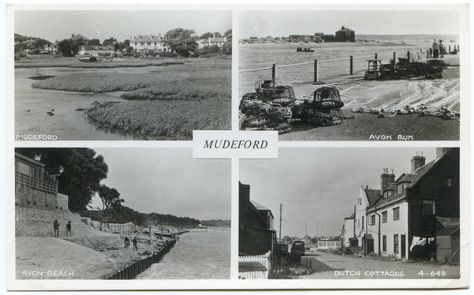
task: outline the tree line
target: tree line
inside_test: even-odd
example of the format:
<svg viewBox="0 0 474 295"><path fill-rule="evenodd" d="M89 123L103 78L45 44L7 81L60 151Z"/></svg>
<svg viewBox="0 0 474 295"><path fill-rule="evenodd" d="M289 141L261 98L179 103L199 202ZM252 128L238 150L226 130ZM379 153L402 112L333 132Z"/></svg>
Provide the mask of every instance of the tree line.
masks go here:
<svg viewBox="0 0 474 295"><path fill-rule="evenodd" d="M167 32L164 36L164 41L170 48L173 53L179 56L185 57L205 55L211 53L219 53L229 55L232 53L232 30L228 30L222 34L218 32L207 32L199 36L196 35L195 31L190 29L177 28ZM71 57L76 56L82 46L113 46L114 51L119 51L127 53L131 53L133 49L128 38L122 42L113 37L107 38L101 43L99 39L89 39L79 34L74 34L70 37L56 42L58 52L65 57ZM46 40L38 38L27 37L15 34L15 54L29 48L25 45L17 44L17 40L21 40L26 38L35 39L34 48L43 48L45 43L49 45L53 43ZM212 38L225 38L226 40L222 47L214 46L208 46L204 48L199 48L198 40Z"/></svg>

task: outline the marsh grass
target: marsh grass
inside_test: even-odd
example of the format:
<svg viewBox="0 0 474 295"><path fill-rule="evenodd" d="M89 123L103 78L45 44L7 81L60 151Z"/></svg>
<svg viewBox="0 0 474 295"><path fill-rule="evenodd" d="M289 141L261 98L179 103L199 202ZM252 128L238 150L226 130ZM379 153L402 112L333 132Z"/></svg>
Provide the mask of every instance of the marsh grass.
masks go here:
<svg viewBox="0 0 474 295"><path fill-rule="evenodd" d="M32 57L16 61L14 67L17 68L43 68L47 67L84 68L96 68L100 69L117 68L125 68L129 67L134 68L138 67L159 66L166 66L171 65L184 64L186 60L182 60L174 58L152 59L128 58L117 60L106 61L104 60L96 62L81 62L75 57L66 58L64 57L51 57L47 56L43 57Z"/></svg>
<svg viewBox="0 0 474 295"><path fill-rule="evenodd" d="M229 96L217 96L200 100L161 100L129 101L112 104L103 103L95 105L86 111L86 115L90 123L100 129L112 132L116 132L127 135L132 135L140 138L147 139L188 140L192 139L192 130L221 130L230 129L231 103Z"/></svg>

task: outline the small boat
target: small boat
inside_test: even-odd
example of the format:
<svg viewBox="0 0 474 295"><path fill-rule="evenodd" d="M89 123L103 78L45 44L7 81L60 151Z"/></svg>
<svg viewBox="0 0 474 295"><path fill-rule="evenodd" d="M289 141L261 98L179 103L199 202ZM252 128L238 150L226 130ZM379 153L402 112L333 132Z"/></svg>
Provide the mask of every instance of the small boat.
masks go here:
<svg viewBox="0 0 474 295"><path fill-rule="evenodd" d="M310 47L297 47L297 50L295 51L300 52L314 52L314 49Z"/></svg>
<svg viewBox="0 0 474 295"><path fill-rule="evenodd" d="M97 58L93 56L88 56L84 57L81 57L80 56L79 61L84 62L97 62Z"/></svg>

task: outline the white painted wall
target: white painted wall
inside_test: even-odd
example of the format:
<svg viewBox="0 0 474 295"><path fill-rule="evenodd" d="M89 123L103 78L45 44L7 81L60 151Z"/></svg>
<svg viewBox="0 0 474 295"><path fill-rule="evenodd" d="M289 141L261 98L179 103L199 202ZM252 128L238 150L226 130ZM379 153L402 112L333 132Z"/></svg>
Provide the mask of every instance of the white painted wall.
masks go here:
<svg viewBox="0 0 474 295"><path fill-rule="evenodd" d="M380 216L380 221L382 221L382 212L387 211L387 223L381 223L380 232L380 244L379 246L378 231L379 218L376 214L374 226L368 223L368 233L372 234L374 241L374 251L377 255L379 252L379 247L381 247L381 256L395 256L399 259L401 259L401 248L402 244L400 236L405 235L405 239L406 243L405 248L406 254L405 258L407 258L409 249L408 236L408 204L405 200L389 206L375 210ZM400 207L400 218L396 221L393 220L393 208ZM396 255L394 251L394 235L398 234L399 246L399 250ZM382 247L384 234L387 238L386 246L386 251L383 251ZM367 216L369 220L374 213L370 212Z"/></svg>
<svg viewBox="0 0 474 295"><path fill-rule="evenodd" d="M350 242L349 239L354 237L354 219L345 219L344 222L344 227L343 240L345 248L350 246Z"/></svg>
<svg viewBox="0 0 474 295"><path fill-rule="evenodd" d="M355 229L356 237L358 240L358 246L362 248L362 243L366 228L366 219L365 221L366 212L368 205L368 201L366 196L365 191L363 186L361 186L356 200L355 221Z"/></svg>

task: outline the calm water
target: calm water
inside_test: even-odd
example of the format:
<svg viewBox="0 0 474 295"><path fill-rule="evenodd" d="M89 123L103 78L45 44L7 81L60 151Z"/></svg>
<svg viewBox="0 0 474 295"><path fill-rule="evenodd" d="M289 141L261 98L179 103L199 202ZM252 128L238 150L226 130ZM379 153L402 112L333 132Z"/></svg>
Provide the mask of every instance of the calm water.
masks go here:
<svg viewBox="0 0 474 295"><path fill-rule="evenodd" d="M15 135L56 135L59 140L87 139L90 140L114 140L134 139L129 136L124 136L103 131L97 129L88 123L82 111L76 111L77 108L87 108L95 101L101 102L108 101L123 101L119 97L119 93L86 93L62 91L32 88L31 85L38 81L28 78L33 76L46 75L58 76L74 72L92 72L95 70L87 69L47 68L35 68L31 69L15 69ZM50 116L46 113L54 108L55 116ZM107 69L103 71L113 71ZM116 68L112 70L118 72Z"/></svg>
<svg viewBox="0 0 474 295"><path fill-rule="evenodd" d="M230 276L230 230L224 231L191 232L181 235L179 240L169 253L164 256L160 262L153 265L148 269L137 277L137 279L228 279Z"/></svg>
<svg viewBox="0 0 474 295"><path fill-rule="evenodd" d="M408 51L414 51L420 49L428 49L434 40L432 36L424 37L418 36L414 39L410 39L406 36L391 36L392 40L385 38L377 42L336 43L304 44L306 46L315 48L315 52L296 52L296 48L301 44L292 43L239 44L239 58L240 70L269 67L273 64L282 65L310 62L312 64L286 68L278 68L277 77L282 84L295 85L313 82L314 59L323 60L354 57L354 74L362 74L367 66L366 58L372 57L376 52L385 64L392 58L394 52L400 57L406 57ZM349 60L326 63L320 63L319 72L321 80L329 79L349 74ZM271 79L271 70L264 71L240 73L239 77L240 91L241 96L246 93L254 90L256 80ZM444 46L458 44L449 40L455 41L453 36L444 36L438 39L447 40ZM306 93L298 93L298 89L295 89L297 95L303 95ZM364 39L371 40L372 35Z"/></svg>

